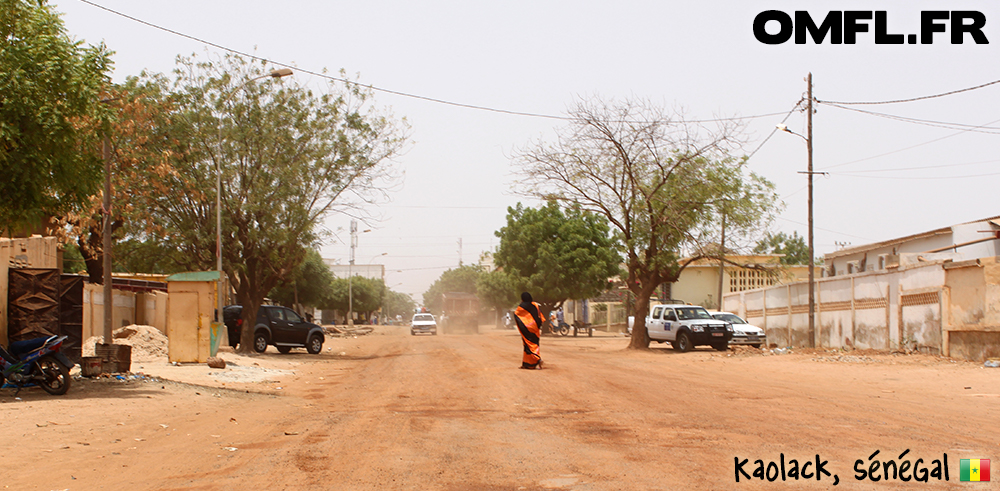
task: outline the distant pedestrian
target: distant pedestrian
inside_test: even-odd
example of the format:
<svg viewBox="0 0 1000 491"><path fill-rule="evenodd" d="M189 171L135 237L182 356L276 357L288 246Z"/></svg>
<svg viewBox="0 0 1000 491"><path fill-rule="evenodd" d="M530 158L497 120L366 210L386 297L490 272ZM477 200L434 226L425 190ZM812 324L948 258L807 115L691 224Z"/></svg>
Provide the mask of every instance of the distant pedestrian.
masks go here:
<svg viewBox="0 0 1000 491"><path fill-rule="evenodd" d="M511 328L511 321L512 321L511 317L510 312L506 312L505 315L505 328Z"/></svg>
<svg viewBox="0 0 1000 491"><path fill-rule="evenodd" d="M540 329L545 319L539 309L539 304L532 301L532 296L528 292L524 292L520 295L522 301L515 311L515 318L519 332L522 338L523 348L522 369L529 369L542 368L542 361L540 357Z"/></svg>

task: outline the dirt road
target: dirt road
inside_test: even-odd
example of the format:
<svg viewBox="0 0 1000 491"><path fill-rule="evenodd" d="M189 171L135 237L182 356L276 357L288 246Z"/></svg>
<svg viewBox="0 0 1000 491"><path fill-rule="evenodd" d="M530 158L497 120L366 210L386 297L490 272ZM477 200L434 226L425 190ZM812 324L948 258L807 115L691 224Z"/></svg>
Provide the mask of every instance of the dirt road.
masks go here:
<svg viewBox="0 0 1000 491"><path fill-rule="evenodd" d="M649 352L627 352L625 337L542 338L543 371L520 370L520 341L514 331L494 331L476 336L410 336L405 328L386 327L364 337L328 339L322 355L265 353L260 362L288 363L294 374L271 384L226 384L226 390L165 382L77 382L70 394L61 398L26 389L16 401L11 390L0 391L0 436L6 446L0 476L3 489L216 490L249 489L524 490L815 489L832 487L854 489L951 489L972 484L958 482L960 458L999 459L1000 370L922 355L803 353L765 356L700 350L682 355L655 343ZM748 461L743 468L752 476L757 458L779 470L782 453L786 464L811 462L812 479L736 480L736 459ZM908 472L888 481L856 480L855 460L867 471L877 449L876 461L908 462ZM930 477L934 460L948 459L949 481ZM920 475L913 466L927 468L927 483L901 480ZM817 453L826 473L815 477ZM994 483L979 483L975 489L993 489Z"/></svg>

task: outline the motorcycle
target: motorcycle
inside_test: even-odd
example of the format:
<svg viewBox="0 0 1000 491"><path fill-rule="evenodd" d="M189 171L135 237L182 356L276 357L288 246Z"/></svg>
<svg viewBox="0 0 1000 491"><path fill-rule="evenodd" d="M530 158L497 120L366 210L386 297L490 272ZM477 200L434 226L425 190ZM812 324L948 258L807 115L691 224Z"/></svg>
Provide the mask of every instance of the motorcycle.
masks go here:
<svg viewBox="0 0 1000 491"><path fill-rule="evenodd" d="M75 364L59 351L67 336L49 336L11 343L9 350L0 346L0 387L5 381L17 387L16 395L28 384L36 384L48 393L54 395L64 395L68 390L72 381L70 370Z"/></svg>
<svg viewBox="0 0 1000 491"><path fill-rule="evenodd" d="M566 336L570 333L571 327L570 325L563 321L557 321L553 319L545 323L548 327L549 332L554 335L559 335Z"/></svg>

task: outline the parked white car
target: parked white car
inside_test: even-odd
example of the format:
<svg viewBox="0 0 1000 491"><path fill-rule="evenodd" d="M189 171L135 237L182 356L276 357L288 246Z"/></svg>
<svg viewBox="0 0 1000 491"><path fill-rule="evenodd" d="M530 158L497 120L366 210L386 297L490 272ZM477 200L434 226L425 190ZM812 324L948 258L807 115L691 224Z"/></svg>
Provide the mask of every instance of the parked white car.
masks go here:
<svg viewBox="0 0 1000 491"><path fill-rule="evenodd" d="M675 351L686 352L699 345L709 345L720 351L728 350L728 343L733 334L733 327L727 322L718 320L712 317L704 307L690 305L676 304L658 304L652 306L652 311L645 321L648 336L652 340L661 343L670 342Z"/></svg>
<svg viewBox="0 0 1000 491"><path fill-rule="evenodd" d="M713 311L709 313L716 319L730 323L733 328L733 336L729 343L731 345L749 345L755 348L760 348L762 345L767 347L765 331L762 328L752 325L737 315L727 312Z"/></svg>

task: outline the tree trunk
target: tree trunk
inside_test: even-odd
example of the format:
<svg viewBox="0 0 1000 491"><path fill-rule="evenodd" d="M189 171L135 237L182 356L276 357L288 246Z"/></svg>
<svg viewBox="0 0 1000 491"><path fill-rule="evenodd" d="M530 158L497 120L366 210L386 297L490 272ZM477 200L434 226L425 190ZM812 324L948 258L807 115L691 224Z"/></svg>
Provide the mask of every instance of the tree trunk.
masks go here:
<svg viewBox="0 0 1000 491"><path fill-rule="evenodd" d="M550 314L555 308L557 304L556 302L550 303L546 303L538 302L540 306L539 308L539 312L544 319L543 326L540 326L540 332L544 334L547 330L548 333L552 333L552 325L553 319L550 318Z"/></svg>
<svg viewBox="0 0 1000 491"><path fill-rule="evenodd" d="M645 318L649 311L649 299L656 287L654 281L644 281L636 293L634 316L634 320L629 349L649 349L650 340L645 323Z"/></svg>
<svg viewBox="0 0 1000 491"><path fill-rule="evenodd" d="M84 260L87 272L89 277L88 281L92 284L103 284L103 266L102 237L99 227L89 227L89 233L79 235L77 240L79 248Z"/></svg>
<svg viewBox="0 0 1000 491"><path fill-rule="evenodd" d="M248 281L247 276L241 275L237 291L237 296L239 304L243 306L241 316L243 321L238 352L244 354L254 352L253 347L254 330L256 326L258 311L263 301L265 295L252 287L252 282Z"/></svg>

